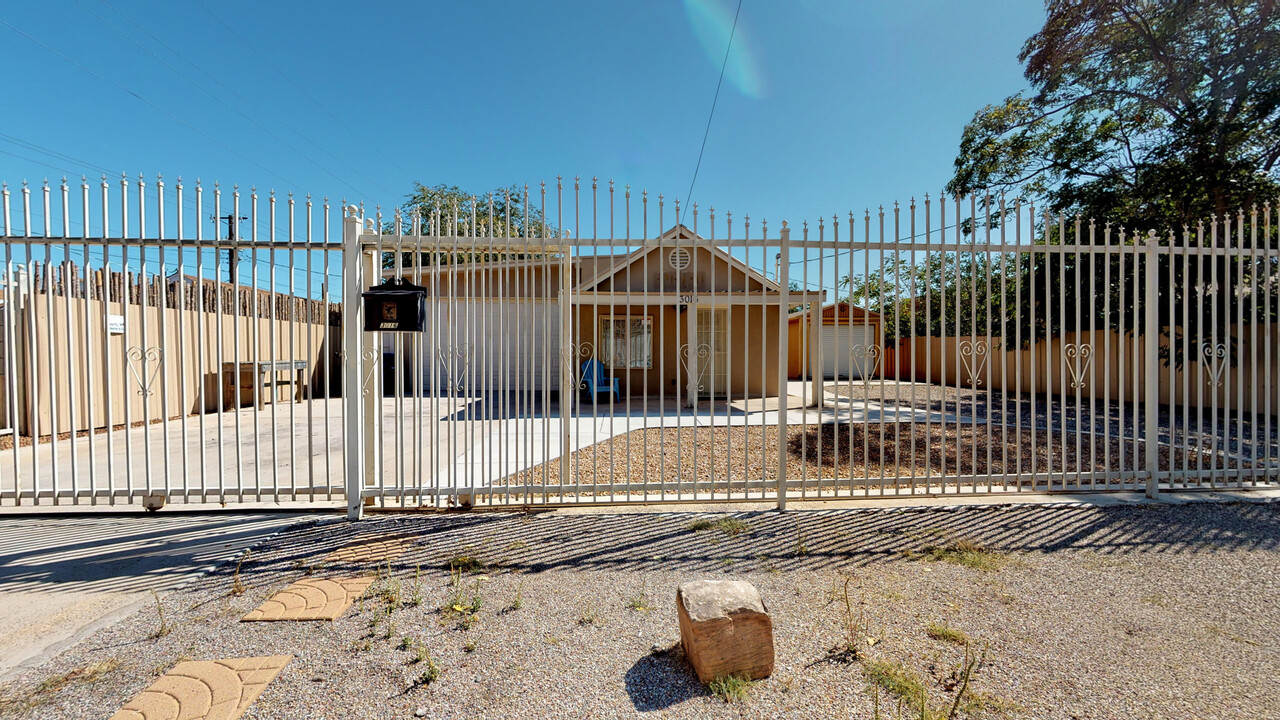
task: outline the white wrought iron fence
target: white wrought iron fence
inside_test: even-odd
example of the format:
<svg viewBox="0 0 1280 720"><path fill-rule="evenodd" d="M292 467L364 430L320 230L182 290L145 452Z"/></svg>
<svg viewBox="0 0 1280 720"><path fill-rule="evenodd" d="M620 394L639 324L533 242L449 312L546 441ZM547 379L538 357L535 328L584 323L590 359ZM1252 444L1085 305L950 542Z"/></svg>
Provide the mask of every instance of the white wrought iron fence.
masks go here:
<svg viewBox="0 0 1280 720"><path fill-rule="evenodd" d="M1059 216L988 195L937 199L769 232L767 223L658 202L575 181L572 187L456 207L415 208L367 223L349 219L348 247L364 254L364 278L402 278L425 288L431 318L424 333L347 337L378 363L366 375L366 418L392 425L362 432L395 441L373 445L350 496L378 506L759 500L953 494L1250 487L1275 480L1274 377L1276 242L1268 205L1169 234ZM481 210L513 206L536 209L542 225Z"/></svg>
<svg viewBox="0 0 1280 720"><path fill-rule="evenodd" d="M341 242L330 242L330 203L250 192L245 204L238 189L185 188L180 179L168 189L163 179L109 182L104 176L100 183L61 184L1 189L5 399L16 432L0 440L0 502L6 504L226 503L239 501L342 500L342 403L330 389L338 370L331 345L340 335Z"/></svg>
<svg viewBox="0 0 1280 720"><path fill-rule="evenodd" d="M1052 215L1025 204L985 195L934 199L790 226L678 203L591 180L442 207L407 207L386 217L344 206L340 241L329 203L223 190L126 179L2 189L4 404L16 432L0 438L0 502L19 505L344 500L355 518L368 506L389 508L590 503L816 499L955 494L1254 487L1275 482L1279 396L1275 282L1280 255L1269 204L1172 232ZM427 316L419 332L364 332L361 292L389 277L423 288Z"/></svg>

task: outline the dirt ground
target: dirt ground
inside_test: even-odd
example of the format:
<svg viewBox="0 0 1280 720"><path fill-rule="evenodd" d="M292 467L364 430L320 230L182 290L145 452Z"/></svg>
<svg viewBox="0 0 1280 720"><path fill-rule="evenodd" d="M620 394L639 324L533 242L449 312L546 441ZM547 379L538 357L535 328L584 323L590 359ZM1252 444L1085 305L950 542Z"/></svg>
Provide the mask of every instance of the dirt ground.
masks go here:
<svg viewBox="0 0 1280 720"><path fill-rule="evenodd" d="M1274 600L1280 569L1280 503L1099 506L1068 504L890 510L874 509L713 514L679 512L487 513L385 516L355 524L319 524L286 531L256 548L240 566L225 565L183 590L160 596L163 617L151 606L85 640L1 689L0 716L8 718L105 718L178 660L290 654L295 657L250 708L245 718L810 717L899 717L930 717L1007 718L1252 718L1280 716L1273 671L1280 666L1280 608ZM776 671L727 703L695 680L676 646L675 588L682 580L742 578L758 586L775 623ZM242 624L238 619L274 592L299 578L380 574L365 597L334 622ZM403 536L410 550L380 569L320 563L328 552L355 540Z"/></svg>

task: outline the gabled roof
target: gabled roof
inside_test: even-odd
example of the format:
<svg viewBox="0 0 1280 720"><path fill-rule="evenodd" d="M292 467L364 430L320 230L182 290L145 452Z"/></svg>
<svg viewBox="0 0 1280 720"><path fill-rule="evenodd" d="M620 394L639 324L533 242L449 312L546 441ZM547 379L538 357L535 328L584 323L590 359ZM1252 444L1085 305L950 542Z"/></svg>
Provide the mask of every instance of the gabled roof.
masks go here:
<svg viewBox="0 0 1280 720"><path fill-rule="evenodd" d="M706 241L682 224L678 224L657 238L658 245L642 247L623 257L622 262L599 270L594 276L578 284L575 289L575 293L590 289L635 263L651 252L661 249L673 241L689 240L696 241ZM767 290L780 291L780 285L718 247L699 245L716 257L742 272L748 277L761 283Z"/></svg>

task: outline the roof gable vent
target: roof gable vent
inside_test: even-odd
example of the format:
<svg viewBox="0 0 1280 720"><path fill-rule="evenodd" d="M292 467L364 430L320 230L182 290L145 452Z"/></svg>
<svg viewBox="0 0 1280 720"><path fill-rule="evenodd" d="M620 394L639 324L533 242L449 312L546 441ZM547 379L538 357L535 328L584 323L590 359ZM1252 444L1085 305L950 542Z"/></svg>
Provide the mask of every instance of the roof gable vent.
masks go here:
<svg viewBox="0 0 1280 720"><path fill-rule="evenodd" d="M691 255L688 249L681 247L677 247L670 252L668 260L671 267L677 270L683 270L689 267L691 263Z"/></svg>

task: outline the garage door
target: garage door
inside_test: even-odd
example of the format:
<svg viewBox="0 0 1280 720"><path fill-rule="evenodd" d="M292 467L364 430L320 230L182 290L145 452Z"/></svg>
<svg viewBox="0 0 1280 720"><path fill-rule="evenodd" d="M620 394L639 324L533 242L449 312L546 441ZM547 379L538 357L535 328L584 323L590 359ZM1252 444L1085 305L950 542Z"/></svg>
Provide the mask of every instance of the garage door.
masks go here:
<svg viewBox="0 0 1280 720"><path fill-rule="evenodd" d="M873 371L873 360L868 358L864 348L869 345L875 344L877 335L875 326L845 325L823 325L819 334L821 347L821 364L824 379L833 380L860 379L867 373Z"/></svg>

